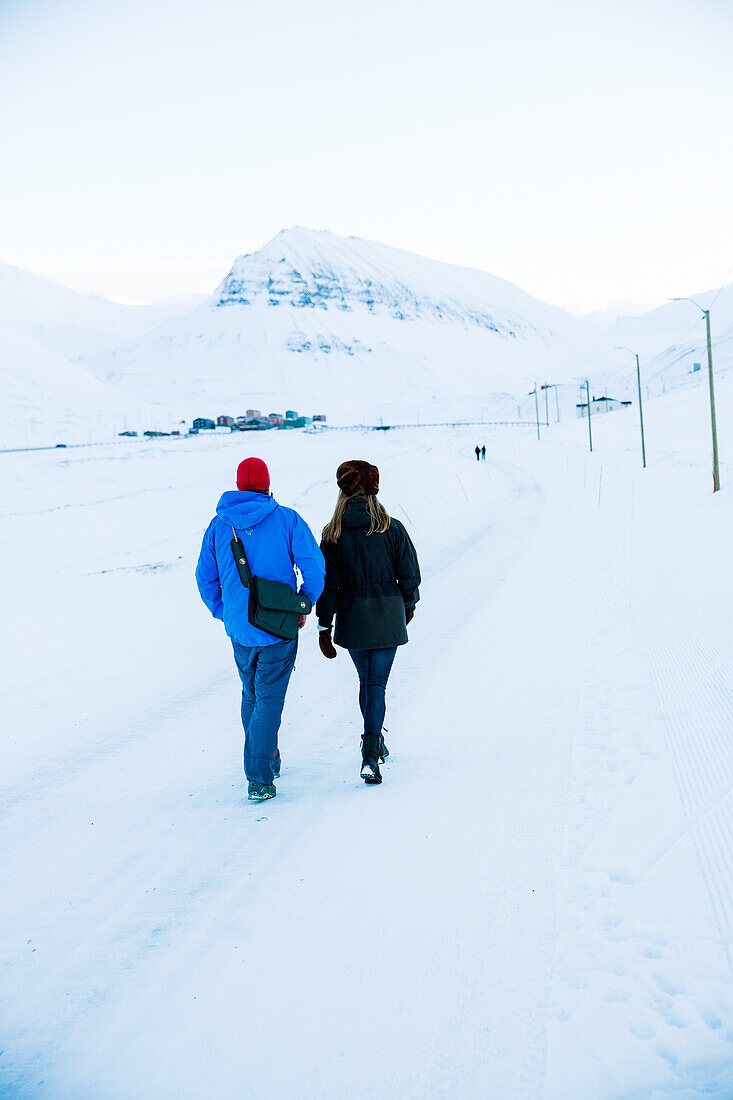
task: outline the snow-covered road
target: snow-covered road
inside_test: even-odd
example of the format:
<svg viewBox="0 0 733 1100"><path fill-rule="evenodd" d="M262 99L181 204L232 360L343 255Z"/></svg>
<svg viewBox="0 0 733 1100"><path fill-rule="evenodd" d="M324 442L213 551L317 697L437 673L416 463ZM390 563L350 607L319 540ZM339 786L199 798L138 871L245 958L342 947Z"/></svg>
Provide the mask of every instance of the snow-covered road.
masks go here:
<svg viewBox="0 0 733 1100"><path fill-rule="evenodd" d="M201 533L241 454L241 439L166 441L88 452L4 456L11 483L2 509L3 600L9 631L2 704L6 727L2 793L2 1095L17 1097L503 1097L591 1098L732 1093L731 934L731 593L720 564L732 513L723 493L708 499L703 475L677 451L683 489L652 468L643 482L628 447L634 423L620 415L599 431L598 454L587 460L581 424L562 425L540 446L528 435L488 438L489 459L477 465L465 433L274 434L256 439L279 499L298 508L317 531L331 512L335 465L353 453L381 466L384 504L409 526L422 560L423 598L390 682L386 781L374 790L360 782L355 673L346 653L328 664L319 654L312 622L303 637L280 738L285 768L275 801L259 807L243 800L237 679L228 642L199 603L191 575Z"/></svg>

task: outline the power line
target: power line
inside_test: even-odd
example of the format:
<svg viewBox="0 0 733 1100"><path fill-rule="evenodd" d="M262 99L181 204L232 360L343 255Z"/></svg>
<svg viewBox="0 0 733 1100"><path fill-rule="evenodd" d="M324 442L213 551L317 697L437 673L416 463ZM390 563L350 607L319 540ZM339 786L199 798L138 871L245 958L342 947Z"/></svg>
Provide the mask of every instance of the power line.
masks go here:
<svg viewBox="0 0 733 1100"><path fill-rule="evenodd" d="M724 278L723 282L717 292L711 303L710 308L715 304L715 302L722 291L727 284L730 276L733 272L733 262L732 262Z"/></svg>

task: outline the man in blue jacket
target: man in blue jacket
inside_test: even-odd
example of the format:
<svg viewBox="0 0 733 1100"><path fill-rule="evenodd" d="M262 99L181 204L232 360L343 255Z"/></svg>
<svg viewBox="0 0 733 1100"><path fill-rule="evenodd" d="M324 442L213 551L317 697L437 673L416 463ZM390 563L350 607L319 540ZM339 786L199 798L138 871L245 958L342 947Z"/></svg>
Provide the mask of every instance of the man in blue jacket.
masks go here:
<svg viewBox="0 0 733 1100"><path fill-rule="evenodd" d="M244 769L248 782L248 799L258 802L276 795L273 779L280 775L278 736L284 702L297 651L297 640L284 641L250 625L248 618L248 590L242 584L231 549L233 530L242 539L252 574L263 578L285 582L297 592L296 565L303 576L302 590L314 605L324 588L324 558L306 522L293 510L279 505L269 493L270 477L266 463L252 456L240 463L237 472L237 491L224 492L217 506L216 515L205 532L196 570L196 580L202 599L215 618L221 619L232 643L242 686L241 716L244 729Z"/></svg>

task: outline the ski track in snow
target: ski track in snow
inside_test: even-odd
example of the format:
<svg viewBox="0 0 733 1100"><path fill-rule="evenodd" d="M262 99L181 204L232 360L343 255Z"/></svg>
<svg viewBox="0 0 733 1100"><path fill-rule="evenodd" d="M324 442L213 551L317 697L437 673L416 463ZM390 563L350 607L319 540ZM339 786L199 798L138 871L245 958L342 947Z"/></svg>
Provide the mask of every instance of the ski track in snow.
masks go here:
<svg viewBox="0 0 733 1100"><path fill-rule="evenodd" d="M587 543L597 557L596 576L603 579L602 628L595 631L584 674L588 682L583 726L576 741L572 782L576 804L569 817L565 878L568 895L576 897L567 927L561 931L555 1020L550 1027L550 1059L544 1095L553 1098L733 1095L733 1008L730 942L732 867L730 822L733 757L731 742L730 584L716 567L721 538L699 497L691 509L685 492L650 470L643 485L637 472L604 467L604 498L595 509L595 534ZM589 477L586 492L594 496L598 481ZM597 615L597 600L588 612Z"/></svg>
<svg viewBox="0 0 733 1100"><path fill-rule="evenodd" d="M487 462L476 464L466 432L259 439L280 500L301 509L316 530L333 505L332 470L349 452L364 452L381 466L384 503L406 519L422 557L423 597L389 684L386 782L372 791L359 781L355 674L347 653L323 662L311 624L302 641L280 736L284 767L276 801L252 807L244 799L236 674L227 640L198 604L192 574L198 540L242 450L228 439L110 454L106 463L9 455L15 528L0 547L14 580L3 597L16 631L2 701L10 733L0 829L6 884L0 1094L16 1098L441 1096L597 1100L733 1094L731 933L733 796L730 595L713 568L720 512L703 507L686 482L684 503L659 473L641 482L622 446L628 420L619 415L597 429L605 457L583 455L583 425L564 425L541 447L528 435L490 439ZM693 550L704 567L687 583Z"/></svg>

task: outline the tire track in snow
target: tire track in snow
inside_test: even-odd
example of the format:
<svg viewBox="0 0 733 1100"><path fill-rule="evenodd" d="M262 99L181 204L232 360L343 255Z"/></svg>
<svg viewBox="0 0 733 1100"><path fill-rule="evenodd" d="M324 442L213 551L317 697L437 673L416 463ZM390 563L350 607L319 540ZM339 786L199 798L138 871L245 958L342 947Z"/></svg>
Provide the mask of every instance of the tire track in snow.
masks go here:
<svg viewBox="0 0 733 1100"><path fill-rule="evenodd" d="M155 788L160 798L159 821L145 803L139 807L135 795L125 811L126 790L117 791L107 819L107 832L120 820L119 844L112 844L101 868L95 869L97 847L88 849L80 819L69 843L80 844L84 860L92 853L89 871L94 878L73 895L74 908L64 911L66 882L61 883L61 897L43 896L49 907L34 938L47 953L33 956L47 967L43 987L54 1012L47 1021L58 1041L89 1012L114 1002L126 971L134 972L200 923L204 945L223 885L236 896L247 885L235 883L242 866L242 851L248 852L249 873L266 889L268 877L276 877L278 862L298 835L308 836L329 815L356 798L364 798L363 786L355 779L344 788L343 767L322 763L314 779L318 797L306 797L303 789L287 793L287 773L276 808L280 825L265 832L260 821L241 814L241 798L232 794L228 771L224 780L209 775L184 837L176 842L172 830L188 812L187 793L174 789L181 776L164 774L167 753L175 752L176 735L187 735L188 723L177 729L181 714L201 723L225 713L232 732L237 729L236 713L227 698L231 668L172 692L156 711L137 716L134 707L108 724L95 744L70 753L25 793L35 805L25 805L24 791L13 792L20 800L8 816L9 852L23 846L30 857L41 856L57 821L63 819L70 804L82 814L93 793L98 802L110 775L133 775L135 766L162 770ZM457 541L453 530L443 532L450 549L425 555L429 599L433 580L471 556L500 521L512 532L491 549L492 569L484 594L498 587L515 565L540 501L536 483L515 466L494 463L494 471L508 478L508 489L488 506L491 517L487 523L480 496L465 513L464 532ZM468 623L486 613L467 586L457 594L450 587L451 605L433 603L433 619L459 614ZM76 928L85 906L100 918L86 925L86 934L53 956L53 941L44 925L59 905L56 937L62 946L65 930ZM10 964L16 974L30 973L23 945ZM122 899L118 883L140 884L133 896ZM205 810L207 796L222 795L222 805ZM38 1053L40 1067L56 1054L47 1047ZM141 896L148 879L157 884L155 896ZM221 696L221 704L203 698L202 688ZM30 1015L38 1017L31 984L28 1003ZM104 969L96 973L89 960L104 960ZM148 755L144 747L149 738L157 749ZM71 1003L64 992L71 988L77 993ZM420 455L431 448L417 447L409 453ZM165 821L165 837L154 833ZM475 561L476 573L484 573L482 562ZM74 879L74 866L61 865ZM334 725L321 738L326 745ZM158 864L151 878L151 856ZM233 848L221 844L225 834ZM124 825L129 812L136 818Z"/></svg>
<svg viewBox="0 0 733 1100"><path fill-rule="evenodd" d="M731 946L733 939L733 736L733 657L712 639L706 641L688 627L670 608L646 622L644 651L657 698L658 716L662 724L683 812L683 822L675 833L641 861L644 874L684 835L692 836L715 921L725 948L729 966L733 970Z"/></svg>
<svg viewBox="0 0 733 1100"><path fill-rule="evenodd" d="M678 583L690 565L682 548L677 569L665 557L668 546L653 525L651 507L644 565L650 575L635 581L632 603L643 606L646 614L631 614L630 580L636 564L628 557L628 477L617 473L605 481L602 508L582 518L586 561L581 575L596 581L587 595L593 619L587 663L579 678L586 681L584 730L579 733L572 785L577 801L569 827L568 931L563 930L557 989L558 1010L553 1029L545 1092L549 1100L587 1100L588 1096L677 1095L726 1094L732 1033L720 1023L729 1018L729 931L723 911L730 913L731 785L730 647L723 635L696 631L697 619L680 611Z"/></svg>

